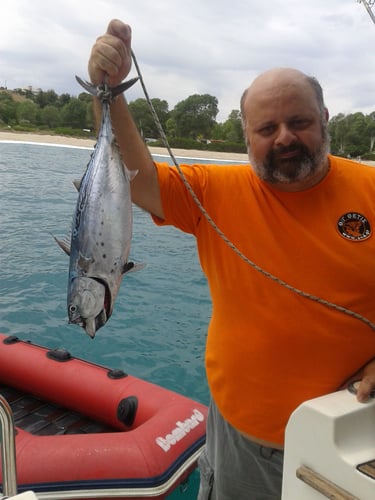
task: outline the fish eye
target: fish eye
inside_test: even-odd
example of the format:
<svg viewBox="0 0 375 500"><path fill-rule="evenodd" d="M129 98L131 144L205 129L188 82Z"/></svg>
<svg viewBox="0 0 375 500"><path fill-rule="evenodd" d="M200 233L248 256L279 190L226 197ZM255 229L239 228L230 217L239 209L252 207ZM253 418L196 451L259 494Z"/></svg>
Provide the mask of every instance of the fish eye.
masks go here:
<svg viewBox="0 0 375 500"><path fill-rule="evenodd" d="M70 305L69 306L69 312L71 313L75 313L77 310L77 306L76 306L72 304Z"/></svg>

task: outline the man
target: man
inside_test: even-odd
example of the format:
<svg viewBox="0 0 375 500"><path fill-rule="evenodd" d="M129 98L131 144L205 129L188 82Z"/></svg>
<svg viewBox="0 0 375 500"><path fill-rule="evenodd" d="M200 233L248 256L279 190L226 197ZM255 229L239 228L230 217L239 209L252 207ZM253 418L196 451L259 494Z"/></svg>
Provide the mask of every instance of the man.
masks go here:
<svg viewBox="0 0 375 500"><path fill-rule="evenodd" d="M291 412L304 401L336 390L352 377L361 380L357 395L358 401L366 401L375 385L375 268L374 264L375 248L375 170L328 154L327 115L320 83L296 70L283 68L271 70L258 77L244 93L241 100L243 123L251 166L182 166L185 177L203 206L230 244L221 237L196 204L175 168L154 163L131 117L124 97L117 98L111 105L113 126L127 168L140 171L131 184L133 201L153 215L156 224L171 224L196 236L201 264L209 283L213 306L206 351L206 368L212 399L207 427L207 446L200 460L201 478L200 499L240 500L279 499L281 494L284 430ZM109 85L115 86L126 77L131 65L130 27L115 19L93 47L89 63L89 72L92 83L101 84L107 73Z"/></svg>

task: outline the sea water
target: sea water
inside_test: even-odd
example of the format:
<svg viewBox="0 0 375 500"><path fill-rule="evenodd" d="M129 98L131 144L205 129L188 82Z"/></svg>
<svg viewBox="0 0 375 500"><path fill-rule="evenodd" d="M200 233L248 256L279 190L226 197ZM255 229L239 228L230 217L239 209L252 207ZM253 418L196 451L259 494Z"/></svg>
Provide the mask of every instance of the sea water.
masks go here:
<svg viewBox="0 0 375 500"><path fill-rule="evenodd" d="M69 231L77 197L72 181L82 177L91 154L90 149L23 143L0 143L0 332L51 348L65 348L73 355L112 368L117 368L207 404L209 399L204 368L204 351L207 328L211 312L211 303L205 278L199 266L194 238L171 227L156 228L148 214L134 206L133 238L130 259L148 265L141 271L126 275L115 303L113 315L105 326L97 332L95 339L91 340L79 326L67 324L66 295L68 272L68 258L56 244L53 236L64 237ZM178 490L169 497L175 499L195 499L197 494L198 473L194 472L185 491Z"/></svg>

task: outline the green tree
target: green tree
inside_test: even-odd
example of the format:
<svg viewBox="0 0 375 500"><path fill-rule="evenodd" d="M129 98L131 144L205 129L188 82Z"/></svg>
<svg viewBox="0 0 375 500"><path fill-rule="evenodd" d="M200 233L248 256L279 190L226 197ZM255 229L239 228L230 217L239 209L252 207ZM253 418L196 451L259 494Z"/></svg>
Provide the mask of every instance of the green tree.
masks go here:
<svg viewBox="0 0 375 500"><path fill-rule="evenodd" d="M348 115L348 129L347 140L349 144L347 150L350 155L354 157L359 156L363 154L369 150L369 142L367 134L367 121L365 116L362 112L358 112L353 114Z"/></svg>
<svg viewBox="0 0 375 500"><path fill-rule="evenodd" d="M242 127L240 111L238 110L232 110L227 119L224 123L216 124L213 134L212 138L226 141L236 143L243 143L244 139Z"/></svg>
<svg viewBox="0 0 375 500"><path fill-rule="evenodd" d="M166 124L170 116L168 101L157 98L152 98L151 101L153 107L155 111L159 121L163 129L164 131L166 127ZM155 127L154 131L154 135L151 137L157 137L160 135L156 127Z"/></svg>
<svg viewBox="0 0 375 500"><path fill-rule="evenodd" d="M9 93L5 91L6 92L0 92L0 121L8 125L16 122L17 116L16 107L16 103L12 97Z"/></svg>
<svg viewBox="0 0 375 500"><path fill-rule="evenodd" d="M96 129L96 119L94 114L93 105L93 100L91 99L86 105L86 124L84 128L88 129L92 131Z"/></svg>
<svg viewBox="0 0 375 500"><path fill-rule="evenodd" d="M342 155L345 154L347 139L348 127L348 123L344 114L341 113L330 119L328 127L331 143L331 149L334 154L338 154Z"/></svg>
<svg viewBox="0 0 375 500"><path fill-rule="evenodd" d="M333 153L353 157L360 156L371 151L374 146L375 138L375 122L374 118L375 114L365 115L360 112L347 115L340 114L332 118L329 123L329 132L331 140L331 149Z"/></svg>
<svg viewBox="0 0 375 500"><path fill-rule="evenodd" d="M42 108L48 105L57 105L59 98L57 94L54 90L49 90L47 91L41 91L36 94L34 99L40 108Z"/></svg>
<svg viewBox="0 0 375 500"><path fill-rule="evenodd" d="M134 120L142 136L146 138L158 138L160 134L147 102L145 98L139 98L129 103L129 108L132 114ZM151 101L160 123L164 130L169 116L168 105L167 101L155 98L154 97Z"/></svg>
<svg viewBox="0 0 375 500"><path fill-rule="evenodd" d="M169 137L176 137L177 133L177 128L175 120L172 118L168 118L165 125L166 135Z"/></svg>
<svg viewBox="0 0 375 500"><path fill-rule="evenodd" d="M218 99L208 94L201 95L195 94L180 102L175 106L172 112L172 116L176 124L176 132L177 136L182 137L196 138L200 136L207 138L210 138L212 132L216 122L216 117L218 113Z"/></svg>
<svg viewBox="0 0 375 500"><path fill-rule="evenodd" d="M63 93L65 94L61 94L58 98L58 104L57 102L58 107L62 108L65 105L69 103L71 99L71 95L67 93Z"/></svg>
<svg viewBox="0 0 375 500"><path fill-rule="evenodd" d="M375 148L375 111L374 111L367 116L367 120L368 136L370 140L369 148L369 152L372 152Z"/></svg>
<svg viewBox="0 0 375 500"><path fill-rule="evenodd" d="M225 140L225 130L224 123L215 123L211 134L211 138L215 140Z"/></svg>
<svg viewBox="0 0 375 500"><path fill-rule="evenodd" d="M94 97L90 94L86 92L83 92L79 94L78 99L81 101L86 103L87 104L92 102L93 98Z"/></svg>
<svg viewBox="0 0 375 500"><path fill-rule="evenodd" d="M40 115L40 123L52 129L59 126L61 123L61 114L59 109L55 106L51 105L47 105L41 110Z"/></svg>
<svg viewBox="0 0 375 500"><path fill-rule="evenodd" d="M86 128L87 104L81 100L77 98L72 98L68 104L64 105L61 112L62 118L62 125L73 128L80 129Z"/></svg>
<svg viewBox="0 0 375 500"><path fill-rule="evenodd" d="M19 124L26 123L36 125L39 112L39 108L36 103L28 99L22 101L17 104L17 120Z"/></svg>

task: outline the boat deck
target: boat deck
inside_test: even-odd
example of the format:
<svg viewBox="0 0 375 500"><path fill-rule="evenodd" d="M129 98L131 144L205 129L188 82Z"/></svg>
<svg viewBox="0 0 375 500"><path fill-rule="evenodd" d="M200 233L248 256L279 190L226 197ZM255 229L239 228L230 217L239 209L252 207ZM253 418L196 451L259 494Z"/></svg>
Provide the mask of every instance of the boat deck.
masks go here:
<svg viewBox="0 0 375 500"><path fill-rule="evenodd" d="M44 436L49 435L80 434L86 434L112 432L118 432L118 430L100 422L81 414L52 403L44 401L34 396L7 386L0 384L0 393L7 401L12 409L15 426L34 435Z"/></svg>

